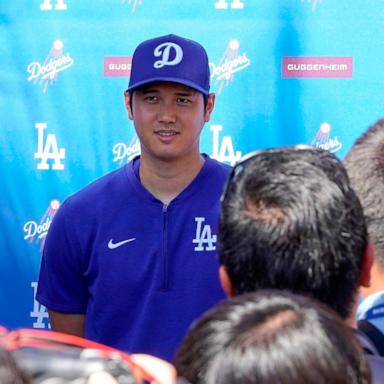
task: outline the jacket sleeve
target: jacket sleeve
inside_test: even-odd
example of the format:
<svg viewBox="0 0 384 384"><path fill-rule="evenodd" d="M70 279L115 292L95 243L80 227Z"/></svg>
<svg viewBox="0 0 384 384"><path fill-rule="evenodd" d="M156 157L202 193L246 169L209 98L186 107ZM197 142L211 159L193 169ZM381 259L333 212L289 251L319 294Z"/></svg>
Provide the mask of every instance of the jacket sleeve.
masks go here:
<svg viewBox="0 0 384 384"><path fill-rule="evenodd" d="M58 312L78 314L85 314L88 300L88 291L84 274L84 251L81 246L77 233L82 233L80 227L77 232L74 231L76 212L71 206L70 202L67 200L62 205L57 212L51 224L45 243L41 264L36 299L43 305L50 309Z"/></svg>

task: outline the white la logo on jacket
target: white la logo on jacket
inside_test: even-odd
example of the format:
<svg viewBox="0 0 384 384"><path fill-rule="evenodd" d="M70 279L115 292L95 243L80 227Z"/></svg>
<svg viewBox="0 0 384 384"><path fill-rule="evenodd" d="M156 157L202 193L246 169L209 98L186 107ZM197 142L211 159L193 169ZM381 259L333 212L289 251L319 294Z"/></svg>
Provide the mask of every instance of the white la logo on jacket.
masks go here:
<svg viewBox="0 0 384 384"><path fill-rule="evenodd" d="M203 227L203 222L205 221L205 217L195 217L196 224L196 232L195 237L192 242L195 244L197 244L194 249L196 251L212 251L216 250L216 246L217 236L212 234L211 226L205 223Z"/></svg>

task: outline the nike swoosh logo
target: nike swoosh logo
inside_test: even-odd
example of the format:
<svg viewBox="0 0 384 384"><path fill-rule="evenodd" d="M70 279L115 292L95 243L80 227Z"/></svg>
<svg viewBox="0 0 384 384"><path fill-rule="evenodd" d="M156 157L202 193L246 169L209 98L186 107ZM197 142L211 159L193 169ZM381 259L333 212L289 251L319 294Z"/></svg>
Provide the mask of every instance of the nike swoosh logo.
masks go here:
<svg viewBox="0 0 384 384"><path fill-rule="evenodd" d="M133 241L137 239L135 238L131 238L129 239L114 243L113 240L114 239L110 239L108 243L108 248L111 249L115 249L125 244Z"/></svg>

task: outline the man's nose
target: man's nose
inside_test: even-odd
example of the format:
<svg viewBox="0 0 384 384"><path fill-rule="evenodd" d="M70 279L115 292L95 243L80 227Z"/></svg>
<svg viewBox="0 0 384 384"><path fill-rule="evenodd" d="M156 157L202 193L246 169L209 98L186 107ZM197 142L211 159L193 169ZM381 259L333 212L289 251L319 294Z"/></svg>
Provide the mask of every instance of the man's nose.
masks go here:
<svg viewBox="0 0 384 384"><path fill-rule="evenodd" d="M176 120L176 112L174 104L171 102L164 101L166 102L162 103L161 108L159 112L159 121L166 123L174 123Z"/></svg>

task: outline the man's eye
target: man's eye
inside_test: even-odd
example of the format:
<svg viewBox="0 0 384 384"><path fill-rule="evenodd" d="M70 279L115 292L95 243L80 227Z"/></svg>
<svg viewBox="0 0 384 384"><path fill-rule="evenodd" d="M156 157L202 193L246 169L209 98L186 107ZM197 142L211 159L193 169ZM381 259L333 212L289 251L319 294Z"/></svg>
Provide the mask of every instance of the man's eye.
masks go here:
<svg viewBox="0 0 384 384"><path fill-rule="evenodd" d="M158 97L156 96L147 96L145 97L145 101L146 101L150 103L154 103L158 101Z"/></svg>
<svg viewBox="0 0 384 384"><path fill-rule="evenodd" d="M187 98L177 98L177 103L182 104L189 104L191 101Z"/></svg>

